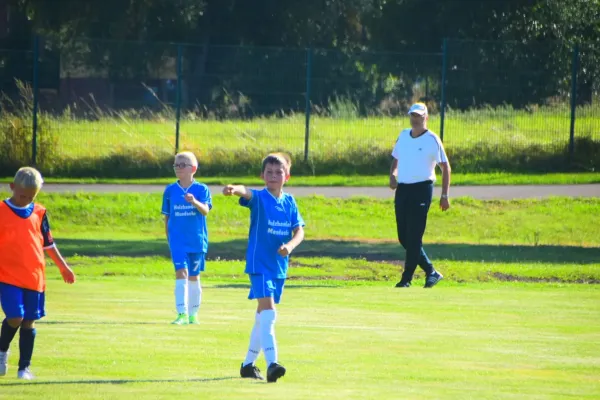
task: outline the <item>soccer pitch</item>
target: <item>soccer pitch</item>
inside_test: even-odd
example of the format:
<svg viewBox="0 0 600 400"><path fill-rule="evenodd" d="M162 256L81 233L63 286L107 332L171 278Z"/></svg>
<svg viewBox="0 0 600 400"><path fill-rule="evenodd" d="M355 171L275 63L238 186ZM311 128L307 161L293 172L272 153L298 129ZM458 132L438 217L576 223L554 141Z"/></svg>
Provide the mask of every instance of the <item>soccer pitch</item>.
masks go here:
<svg viewBox="0 0 600 400"><path fill-rule="evenodd" d="M391 399L596 398L600 391L599 372L600 292L589 285L491 284L456 285L442 283L432 291L416 287L402 291L388 285L347 286L315 282L290 282L279 310L277 337L281 359L289 373L275 384L239 379L239 366L245 353L255 305L246 299L245 282L206 282L200 326L172 326L172 279L103 278L83 279L72 287L51 279L48 291L48 317L38 324L38 339L32 367L40 379L28 384L14 380L16 353L10 357L12 372L0 381L2 397L58 399L153 398L210 399L278 398L291 399ZM262 356L257 363L264 370Z"/></svg>
<svg viewBox="0 0 600 400"><path fill-rule="evenodd" d="M594 399L600 397L600 292L596 286L600 279L600 198L495 201L453 199L453 208L445 214L432 206L424 246L446 279L431 290L422 289L422 271L409 289L393 288L400 274L402 253L394 237L392 201L360 197L346 200L313 197L296 199L307 223L307 240L295 251L276 326L280 362L289 370L276 384L239 379L239 368L245 354L256 304L246 299L249 284L242 270L249 215L236 201L214 194L214 208L209 215L210 246L206 272L202 276L204 291L199 326L170 326L174 316L174 278L159 211L160 194L42 194L38 200L49 209L50 222L58 246L79 277L72 287L61 282L56 267L48 265L47 316L39 323L32 368L38 379L30 382L17 381L18 339L12 342L8 376L0 378L0 398L87 399L141 398L222 399L274 398L287 399L434 399L561 398ZM256 364L265 372L262 355Z"/></svg>

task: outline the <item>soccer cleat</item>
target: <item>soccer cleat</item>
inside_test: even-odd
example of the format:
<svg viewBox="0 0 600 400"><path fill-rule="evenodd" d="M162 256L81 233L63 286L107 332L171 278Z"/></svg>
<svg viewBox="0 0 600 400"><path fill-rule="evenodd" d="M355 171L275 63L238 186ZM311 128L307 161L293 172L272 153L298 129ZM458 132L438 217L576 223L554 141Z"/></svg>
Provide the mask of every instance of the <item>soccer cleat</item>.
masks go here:
<svg viewBox="0 0 600 400"><path fill-rule="evenodd" d="M8 351L4 352L0 351L0 376L4 376L7 374L8 368L8 356L9 352Z"/></svg>
<svg viewBox="0 0 600 400"><path fill-rule="evenodd" d="M411 283L406 281L400 281L394 286L397 288L407 288L411 286Z"/></svg>
<svg viewBox="0 0 600 400"><path fill-rule="evenodd" d="M244 366L242 362L242 364L240 370L240 376L243 378L249 378L261 380L264 380L264 378L261 374L259 368L252 364L251 363Z"/></svg>
<svg viewBox="0 0 600 400"><path fill-rule="evenodd" d="M424 288L431 288L436 285L439 281L443 279L443 275L436 271L433 272L433 273L429 275L426 279L426 284L425 282Z"/></svg>
<svg viewBox="0 0 600 400"><path fill-rule="evenodd" d="M189 324L193 324L198 325L200 323L198 318L197 315L190 315L189 318Z"/></svg>
<svg viewBox="0 0 600 400"><path fill-rule="evenodd" d="M285 367L275 362L270 364L267 370L267 382L276 382L277 380L285 375L286 371Z"/></svg>
<svg viewBox="0 0 600 400"><path fill-rule="evenodd" d="M185 325L189 324L189 322L188 315L184 313L180 313L177 317L171 324L180 325Z"/></svg>
<svg viewBox="0 0 600 400"><path fill-rule="evenodd" d="M19 370L18 373L17 378L19 379L28 380L32 380L35 378L34 376L29 369L30 368L24 368L26 369Z"/></svg>

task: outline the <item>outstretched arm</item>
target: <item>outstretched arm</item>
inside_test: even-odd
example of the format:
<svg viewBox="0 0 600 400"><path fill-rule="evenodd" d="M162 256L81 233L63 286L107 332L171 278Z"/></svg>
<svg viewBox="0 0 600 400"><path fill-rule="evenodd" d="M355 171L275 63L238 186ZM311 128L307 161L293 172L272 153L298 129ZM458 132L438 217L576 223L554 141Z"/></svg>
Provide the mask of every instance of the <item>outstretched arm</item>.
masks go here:
<svg viewBox="0 0 600 400"><path fill-rule="evenodd" d="M71 284L75 282L76 278L74 273L69 267L56 246L56 245L45 249L46 253L53 261L58 267L62 277L63 277L64 282Z"/></svg>
<svg viewBox="0 0 600 400"><path fill-rule="evenodd" d="M247 189L244 185L228 185L223 188L223 194L226 196L230 196L234 195L240 197L242 197L249 201L252 197L252 191Z"/></svg>

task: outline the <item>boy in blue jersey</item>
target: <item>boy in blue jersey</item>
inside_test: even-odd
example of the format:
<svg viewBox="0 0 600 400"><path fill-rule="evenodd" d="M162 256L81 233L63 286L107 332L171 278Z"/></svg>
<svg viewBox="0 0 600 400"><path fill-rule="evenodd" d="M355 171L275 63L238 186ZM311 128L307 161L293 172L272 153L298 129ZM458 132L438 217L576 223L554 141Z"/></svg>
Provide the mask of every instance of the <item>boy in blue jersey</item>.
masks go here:
<svg viewBox="0 0 600 400"><path fill-rule="evenodd" d="M180 152L175 157L174 168L178 181L166 187L163 195L162 212L165 217L165 230L176 274L175 297L177 313L177 317L172 323L178 325L195 324L199 323L197 315L201 302L202 290L199 275L205 268L205 256L208 249L208 238L206 217L212 208L211 194L207 186L194 180L194 175L197 170L198 163L194 154L190 152Z"/></svg>
<svg viewBox="0 0 600 400"><path fill-rule="evenodd" d="M260 371L254 364L262 347L267 365L267 382L275 382L286 373L286 369L278 363L278 358L274 327L276 319L275 305L280 301L288 269L289 255L304 239L304 223L293 196L283 192L283 186L290 178L291 160L284 153L269 154L263 161L261 176L267 186L261 190L250 190L241 185L228 185L222 190L225 196L240 196L239 205L249 208L251 212L248 247L246 254L246 266L245 271L249 276L251 286L248 299L258 299L258 304L246 359L241 365L240 374L243 378L263 379Z"/></svg>

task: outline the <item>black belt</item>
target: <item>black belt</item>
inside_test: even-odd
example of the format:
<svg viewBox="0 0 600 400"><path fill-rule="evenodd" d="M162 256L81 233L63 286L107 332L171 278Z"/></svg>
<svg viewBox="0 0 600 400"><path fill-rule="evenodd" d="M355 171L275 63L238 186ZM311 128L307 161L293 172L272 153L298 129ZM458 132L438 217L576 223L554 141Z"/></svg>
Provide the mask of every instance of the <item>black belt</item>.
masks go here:
<svg viewBox="0 0 600 400"><path fill-rule="evenodd" d="M412 183L398 183L398 185L408 186L417 185L428 185L433 184L433 181L431 180L427 180L425 181L418 182Z"/></svg>

